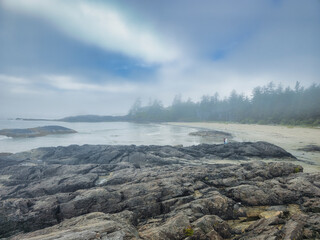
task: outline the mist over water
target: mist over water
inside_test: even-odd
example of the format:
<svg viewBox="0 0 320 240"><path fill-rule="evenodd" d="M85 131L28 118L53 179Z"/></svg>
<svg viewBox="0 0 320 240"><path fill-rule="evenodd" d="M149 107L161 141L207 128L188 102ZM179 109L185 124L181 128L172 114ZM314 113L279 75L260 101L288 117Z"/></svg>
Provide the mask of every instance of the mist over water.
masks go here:
<svg viewBox="0 0 320 240"><path fill-rule="evenodd" d="M80 145L87 144L123 145L177 145L181 144L185 146L195 145L201 143L210 143L209 139L201 138L197 136L190 136L189 133L198 130L194 128L174 126L163 124L143 124L124 122L81 123L52 122L42 121L32 121L10 120L0 120L0 129L11 128L30 128L51 125L58 125L76 130L78 133L72 134L50 135L41 137L29 138L9 138L4 136L0 136L0 152L9 152L14 153L29 150L40 147L66 146L74 144Z"/></svg>

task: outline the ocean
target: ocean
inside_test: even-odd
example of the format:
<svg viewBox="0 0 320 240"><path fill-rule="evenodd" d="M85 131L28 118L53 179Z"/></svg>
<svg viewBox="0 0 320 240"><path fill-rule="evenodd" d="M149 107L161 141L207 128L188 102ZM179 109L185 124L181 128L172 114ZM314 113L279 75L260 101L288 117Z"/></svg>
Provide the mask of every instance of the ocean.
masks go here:
<svg viewBox="0 0 320 240"><path fill-rule="evenodd" d="M43 147L62 146L66 146L74 144L80 145L89 144L120 145L181 145L185 146L196 145L202 143L210 143L210 140L197 136L190 136L189 133L199 130L195 128L180 126L174 126L166 124L156 124L152 123L146 124L126 122L113 122L91 123L75 123L61 122L39 121L5 120L0 120L0 129L13 128L29 128L52 125L58 125L76 130L78 133L72 134L50 135L41 137L27 138L11 138L0 135L0 152L8 152L13 153L30 150L36 148Z"/></svg>

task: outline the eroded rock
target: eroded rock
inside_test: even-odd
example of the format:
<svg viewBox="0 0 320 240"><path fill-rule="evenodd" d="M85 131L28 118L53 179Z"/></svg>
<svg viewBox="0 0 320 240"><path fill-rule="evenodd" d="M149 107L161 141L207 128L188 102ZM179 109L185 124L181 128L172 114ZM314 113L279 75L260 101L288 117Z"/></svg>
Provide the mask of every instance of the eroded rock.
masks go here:
<svg viewBox="0 0 320 240"><path fill-rule="evenodd" d="M226 147L222 145L202 145L184 148L167 146L75 146L51 148L42 148L23 153L1 156L3 166L0 170L0 237L16 239L173 239L221 239L225 238L246 239L261 239L268 236L275 239L281 239L288 236L318 236L320 217L318 212L320 191L319 187L320 177L318 173L306 174L301 167L287 162L281 162L278 156L290 157L290 154L275 146L261 143L231 143ZM201 158L221 158L227 151L230 157L276 156L277 161L268 163L257 161L237 165L227 164L197 164Z"/></svg>

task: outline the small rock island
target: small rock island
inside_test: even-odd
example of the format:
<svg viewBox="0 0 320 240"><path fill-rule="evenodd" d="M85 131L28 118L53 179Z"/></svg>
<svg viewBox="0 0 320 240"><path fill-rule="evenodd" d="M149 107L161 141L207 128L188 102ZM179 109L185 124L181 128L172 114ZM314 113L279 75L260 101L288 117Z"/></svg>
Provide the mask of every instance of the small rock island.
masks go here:
<svg viewBox="0 0 320 240"><path fill-rule="evenodd" d="M75 130L71 129L65 127L52 125L53 126L45 126L32 128L22 129L4 129L0 130L0 135L3 135L8 137L17 138L26 138L43 136L55 134L64 134L77 133Z"/></svg>
<svg viewBox="0 0 320 240"><path fill-rule="evenodd" d="M228 133L228 132L213 130L202 130L198 131L189 133L190 136L196 136L205 138L209 138L216 142L220 142L223 141L224 138L228 138L229 140L233 138L232 134Z"/></svg>

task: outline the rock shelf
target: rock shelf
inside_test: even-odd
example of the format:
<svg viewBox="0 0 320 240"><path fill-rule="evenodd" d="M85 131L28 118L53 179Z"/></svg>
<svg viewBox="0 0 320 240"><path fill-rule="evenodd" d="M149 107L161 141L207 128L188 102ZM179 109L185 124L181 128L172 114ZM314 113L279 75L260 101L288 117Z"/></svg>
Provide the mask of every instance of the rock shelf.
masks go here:
<svg viewBox="0 0 320 240"><path fill-rule="evenodd" d="M0 238L17 239L176 239L287 239L318 238L320 233L320 173L303 173L302 167L288 162L282 162L281 159L295 159L292 155L279 147L265 142L248 143L232 143L225 145L202 145L187 147L157 146L114 146L92 145L44 148L35 149L28 152L0 156ZM240 159L247 159L248 163L234 164L201 164L203 159L231 159L236 162ZM266 163L257 159L275 159L275 162Z"/></svg>

